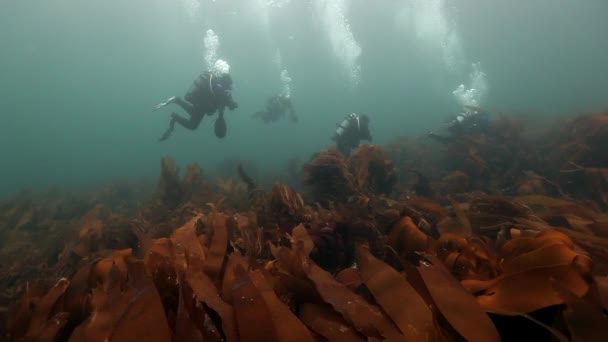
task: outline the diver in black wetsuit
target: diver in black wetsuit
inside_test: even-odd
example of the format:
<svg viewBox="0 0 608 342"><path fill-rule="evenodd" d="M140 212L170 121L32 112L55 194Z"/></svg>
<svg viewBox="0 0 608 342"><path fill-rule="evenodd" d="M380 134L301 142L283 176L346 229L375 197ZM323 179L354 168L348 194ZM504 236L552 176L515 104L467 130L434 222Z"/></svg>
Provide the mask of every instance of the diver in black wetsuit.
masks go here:
<svg viewBox="0 0 608 342"><path fill-rule="evenodd" d="M227 129L224 114L225 106L232 110L236 109L238 105L232 98L231 92L232 88L232 80L230 74L207 71L205 71L196 79L186 95L185 100L177 96L173 96L166 101L155 106L154 110L159 109L169 104L174 103L178 105L189 114L190 118L188 120L174 112L171 115L171 119L168 128L160 139L162 141L168 139L172 132L176 123L190 130L195 130L199 125L205 115L212 116L217 110L218 116L215 122L214 130L215 134L218 138L223 138L226 134Z"/></svg>
<svg viewBox="0 0 608 342"><path fill-rule="evenodd" d="M448 143L452 141L456 138L464 135L484 133L487 132L490 127L490 118L489 113L479 108L473 107L468 107L469 111L462 112L449 121L447 125L447 129L451 134L451 136L444 136L436 134L432 132L428 133L428 136L442 143Z"/></svg>
<svg viewBox="0 0 608 342"><path fill-rule="evenodd" d="M277 121L282 117L288 112L290 117L293 122L297 122L298 120L293 104L290 97L282 94L276 95L268 99L265 111L260 111L253 114L253 118L260 118L266 123Z"/></svg>
<svg viewBox="0 0 608 342"><path fill-rule="evenodd" d="M332 139L334 140L339 151L346 157L350 156L352 150L357 148L362 140L372 141L372 137L369 128L369 118L365 115L358 116L357 114L351 113L345 118L341 124L339 124Z"/></svg>

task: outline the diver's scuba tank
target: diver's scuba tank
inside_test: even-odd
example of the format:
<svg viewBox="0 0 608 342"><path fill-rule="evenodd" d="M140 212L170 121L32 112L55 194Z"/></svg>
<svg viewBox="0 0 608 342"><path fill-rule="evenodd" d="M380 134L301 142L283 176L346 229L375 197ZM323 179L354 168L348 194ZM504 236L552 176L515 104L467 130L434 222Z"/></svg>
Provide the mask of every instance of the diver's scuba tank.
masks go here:
<svg viewBox="0 0 608 342"><path fill-rule="evenodd" d="M467 120L476 115L476 112L473 113L469 112L463 112L459 114L456 117L448 123L448 126L451 127L462 124Z"/></svg>
<svg viewBox="0 0 608 342"><path fill-rule="evenodd" d="M207 83L208 79L204 72L196 78L190 87L185 96L185 100L191 103L196 104L198 103L200 99L204 96L206 83Z"/></svg>
<svg viewBox="0 0 608 342"><path fill-rule="evenodd" d="M354 113L350 113L343 121L343 122L337 125L338 127L335 132L337 138L343 135L345 131L349 128L353 119L358 119L357 115Z"/></svg>

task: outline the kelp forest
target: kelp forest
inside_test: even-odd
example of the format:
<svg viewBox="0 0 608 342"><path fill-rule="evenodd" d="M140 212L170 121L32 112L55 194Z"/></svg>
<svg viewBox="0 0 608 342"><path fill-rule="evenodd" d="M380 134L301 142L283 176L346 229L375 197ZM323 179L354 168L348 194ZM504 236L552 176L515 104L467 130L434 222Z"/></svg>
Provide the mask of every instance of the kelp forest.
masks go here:
<svg viewBox="0 0 608 342"><path fill-rule="evenodd" d="M80 192L54 189L42 192L24 191L0 203L0 336L7 341L340 341L605 341L608 330L608 113L585 114L537 129L517 117L500 113L488 131L441 137L399 137L384 145L362 145L348 158L331 146L305 160L291 160L276 180L261 176L247 162L229 161L222 166L229 171L213 174L202 165L192 164L180 170L176 160L166 156L160 160L156 184L111 183Z"/></svg>

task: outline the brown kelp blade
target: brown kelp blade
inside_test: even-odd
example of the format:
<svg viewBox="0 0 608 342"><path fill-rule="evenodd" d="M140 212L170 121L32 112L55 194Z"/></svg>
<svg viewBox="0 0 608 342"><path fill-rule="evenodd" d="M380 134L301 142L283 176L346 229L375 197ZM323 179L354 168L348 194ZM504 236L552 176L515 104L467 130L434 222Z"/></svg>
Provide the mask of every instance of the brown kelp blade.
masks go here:
<svg viewBox="0 0 608 342"><path fill-rule="evenodd" d="M511 275L541 268L567 265L571 264L578 255L575 251L560 243L551 245L522 254L504 263L503 270L504 274Z"/></svg>
<svg viewBox="0 0 608 342"><path fill-rule="evenodd" d="M159 295L151 278L147 275L143 261L137 261L129 260L127 263L129 279L129 286L134 289L134 294L125 310L115 324L111 336L111 340L116 341L157 341L161 342L170 340L171 334Z"/></svg>
<svg viewBox="0 0 608 342"><path fill-rule="evenodd" d="M464 289L460 283L449 273L437 258L429 255L423 255L428 261L422 262L422 265L417 268L438 310L455 330L464 338L468 341L500 341L500 337L493 323L474 297Z"/></svg>
<svg viewBox="0 0 608 342"><path fill-rule="evenodd" d="M224 261L228 245L228 233L226 225L226 216L222 213L214 213L209 216L208 219L213 228L213 235L209 249L205 261L205 271L214 282L219 283L220 279L220 275Z"/></svg>
<svg viewBox="0 0 608 342"><path fill-rule="evenodd" d="M292 342L314 342L313 338L309 331L305 326L276 295L271 285L260 270L249 272L249 276L269 311L272 320L267 324L273 324L279 341Z"/></svg>
<svg viewBox="0 0 608 342"><path fill-rule="evenodd" d="M234 270L236 281L232 290L234 313L239 333L241 340L262 341L276 342L280 341L273 323L273 317L268 307L246 271L238 264Z"/></svg>
<svg viewBox="0 0 608 342"><path fill-rule="evenodd" d="M70 314L66 312L62 312L55 315L50 319L44 325L37 335L35 339L31 339L38 342L52 341L56 341L58 333L62 330L67 323L69 318L70 318Z"/></svg>
<svg viewBox="0 0 608 342"><path fill-rule="evenodd" d="M70 342L89 341L103 341L108 340L112 333L114 326L129 305L130 300L134 298L134 289L128 288L122 291L120 281L121 275L118 267L115 265L111 268L106 287L99 283L93 291L91 299L92 305L92 311L88 319L76 328L70 337Z"/></svg>
<svg viewBox="0 0 608 342"><path fill-rule="evenodd" d="M534 238L521 238L512 240L502 248L506 259L503 264L503 274L492 282L478 298L483 307L490 311L504 311L522 313L528 313L549 306L563 303L561 298L553 291L548 280L552 278L559 279L571 291L581 296L588 291L588 285L584 279L578 264L591 262L590 259L574 250L574 244L565 234L552 230L543 232Z"/></svg>
<svg viewBox="0 0 608 342"><path fill-rule="evenodd" d="M583 342L604 341L608 335L608 318L602 311L599 305L593 306L572 292L569 288L558 281L551 279L551 283L554 289L567 305L568 309L564 313L564 318L569 329L573 341L578 342Z"/></svg>
<svg viewBox="0 0 608 342"><path fill-rule="evenodd" d="M26 335L31 338L34 338L42 334L48 327L47 322L51 319L50 315L54 305L63 295L70 283L67 279L60 279L41 300L36 303L31 317L28 331Z"/></svg>
<svg viewBox="0 0 608 342"><path fill-rule="evenodd" d="M184 342L188 341L197 342L203 342L204 338L202 333L192 319L190 315L187 301L193 300L191 296L186 297L185 292L186 282L180 281L179 285L178 300L179 300L178 304L177 315L175 321L175 340L179 342Z"/></svg>
<svg viewBox="0 0 608 342"><path fill-rule="evenodd" d="M302 256L302 266L308 277L315 285L318 292L325 302L329 304L359 331L369 337L383 337L393 340L402 340L404 337L394 326L392 322L386 317L382 313L378 308L369 304L361 297L351 291L345 286L335 280L332 275L318 267L312 260Z"/></svg>
<svg viewBox="0 0 608 342"><path fill-rule="evenodd" d="M292 230L291 242L293 246L302 250L302 255L309 256L314 247L314 243L312 239L308 233L304 225L300 224Z"/></svg>
<svg viewBox="0 0 608 342"><path fill-rule="evenodd" d="M608 310L608 276L603 276L597 275L593 277L593 279L596 285L599 299L601 303L601 304L605 310Z"/></svg>
<svg viewBox="0 0 608 342"><path fill-rule="evenodd" d="M234 315L233 308L221 299L219 292L211 280L203 270L203 261L199 258L192 257L188 261L188 266L186 274L186 280L192 289L193 293L197 300L207 305L212 310L218 314L221 320L222 329L228 342L237 341L237 330Z"/></svg>
<svg viewBox="0 0 608 342"><path fill-rule="evenodd" d="M527 313L541 309L552 305L563 304L563 299L556 294L552 289L549 279L554 278L564 283L565 286L578 296L581 296L588 291L588 285L581 276L577 268L572 265L566 265L529 270L525 272L503 277L492 285L486 289L486 293L477 297L479 302L484 309L491 312L499 312L503 311L521 313Z"/></svg>
<svg viewBox="0 0 608 342"><path fill-rule="evenodd" d="M418 341L431 341L434 333L434 326L432 312L421 297L407 281L404 276L391 267L372 256L368 249L363 247L358 247L358 253L357 264L362 277L365 284L381 307L393 321L401 331L407 340Z"/></svg>
<svg viewBox="0 0 608 342"><path fill-rule="evenodd" d="M358 334L345 320L328 305L323 305L306 303L300 306L300 319L311 329L331 342L362 342L366 340Z"/></svg>
<svg viewBox="0 0 608 342"><path fill-rule="evenodd" d="M186 260L186 254L192 257L197 257L204 261L205 257L205 254L196 234L196 225L203 215L197 215L181 227L175 230L171 236L171 240L173 248L173 254L174 262L176 262L176 270L181 271L185 270L187 261Z"/></svg>
<svg viewBox="0 0 608 342"><path fill-rule="evenodd" d="M231 253L226 264L222 285L222 299L228 303L232 303L232 290L234 286L236 281L235 272L237 266L241 266L243 269L248 270L249 268L248 262L246 258L235 252Z"/></svg>
<svg viewBox="0 0 608 342"><path fill-rule="evenodd" d="M404 257L409 253L426 251L432 246L432 239L423 232L417 227L409 216L404 216L394 225L393 229L388 238L387 244L391 246L398 254L400 256Z"/></svg>

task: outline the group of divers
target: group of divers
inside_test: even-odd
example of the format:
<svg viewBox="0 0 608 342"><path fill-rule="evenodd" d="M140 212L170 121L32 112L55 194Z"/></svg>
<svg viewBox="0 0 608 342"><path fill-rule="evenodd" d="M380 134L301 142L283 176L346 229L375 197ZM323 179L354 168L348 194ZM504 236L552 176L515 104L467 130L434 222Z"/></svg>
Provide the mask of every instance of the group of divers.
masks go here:
<svg viewBox="0 0 608 342"><path fill-rule="evenodd" d="M176 123L189 130L196 130L205 116L213 116L217 111L218 115L214 125L214 134L220 139L226 136L227 126L224 117L224 112L226 108L232 111L238 108L238 104L232 97L232 91L233 81L228 71L214 69L204 72L197 77L183 99L176 95L153 107L157 110L170 104L177 104L189 115L188 119L174 112L170 116L169 126L160 139L162 141L168 139L173 131ZM372 138L369 127L370 120L368 116L352 113L347 115L341 123L337 125L332 139L340 153L347 157L357 148L362 141L372 142ZM451 134L448 137L429 132L428 136L442 143L449 143L454 137L469 133L485 131L489 124L489 114L479 108L467 107L465 111L448 120L447 127ZM289 94L277 94L268 99L264 110L256 112L252 117L261 119L266 123L277 121L288 114L293 122L299 121Z"/></svg>

